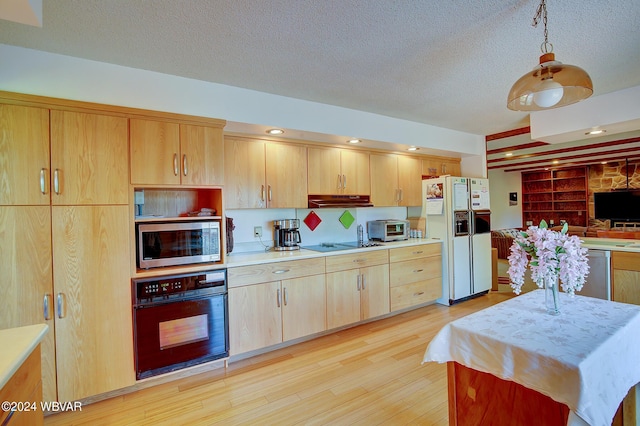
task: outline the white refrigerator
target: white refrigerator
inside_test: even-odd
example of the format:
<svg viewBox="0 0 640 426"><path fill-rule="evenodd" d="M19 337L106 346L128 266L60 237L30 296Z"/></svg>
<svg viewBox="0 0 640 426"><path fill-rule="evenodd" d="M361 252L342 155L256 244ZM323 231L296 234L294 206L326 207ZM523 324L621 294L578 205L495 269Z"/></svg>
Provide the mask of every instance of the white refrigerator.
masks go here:
<svg viewBox="0 0 640 426"><path fill-rule="evenodd" d="M423 202L423 215L426 219L428 237L443 240L443 288L442 297L437 303L448 305L476 296L487 293L491 287L491 245L490 222L490 200L488 179L447 176L423 180L422 196Z"/></svg>

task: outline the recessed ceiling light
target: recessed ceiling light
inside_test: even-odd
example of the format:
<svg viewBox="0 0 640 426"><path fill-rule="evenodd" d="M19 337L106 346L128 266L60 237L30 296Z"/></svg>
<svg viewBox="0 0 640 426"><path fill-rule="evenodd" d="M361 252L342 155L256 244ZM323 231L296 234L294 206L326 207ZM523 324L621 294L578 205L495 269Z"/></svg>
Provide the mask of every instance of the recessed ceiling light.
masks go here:
<svg viewBox="0 0 640 426"><path fill-rule="evenodd" d="M279 135L284 134L284 130L283 129L275 128L271 128L273 129L269 129L265 132L271 135Z"/></svg>
<svg viewBox="0 0 640 426"><path fill-rule="evenodd" d="M409 147L407 150L410 151L415 151L419 150L419 148L414 146Z"/></svg>
<svg viewBox="0 0 640 426"><path fill-rule="evenodd" d="M513 153L509 152L505 154L505 157L509 157L513 156Z"/></svg>
<svg viewBox="0 0 640 426"><path fill-rule="evenodd" d="M553 160L552 163L554 164L558 164L559 162L559 160Z"/></svg>
<svg viewBox="0 0 640 426"><path fill-rule="evenodd" d="M354 139L349 139L347 142L347 143L352 144L357 144L361 142L361 140L356 138L352 138Z"/></svg>
<svg viewBox="0 0 640 426"><path fill-rule="evenodd" d="M585 133L585 135L598 135L606 132L606 130L600 129L596 129L598 130L593 130Z"/></svg>
<svg viewBox="0 0 640 426"><path fill-rule="evenodd" d="M606 162L608 161L603 161L599 164L603 164L603 165L608 163Z"/></svg>

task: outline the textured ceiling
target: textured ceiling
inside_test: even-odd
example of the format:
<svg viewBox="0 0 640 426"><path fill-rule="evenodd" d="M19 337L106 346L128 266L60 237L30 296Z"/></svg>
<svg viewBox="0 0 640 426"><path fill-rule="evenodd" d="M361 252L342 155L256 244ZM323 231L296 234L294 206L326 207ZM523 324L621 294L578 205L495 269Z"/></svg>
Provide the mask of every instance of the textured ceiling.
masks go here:
<svg viewBox="0 0 640 426"><path fill-rule="evenodd" d="M0 20L0 39L3 43L181 76L371 112L477 134L491 134L528 125L528 114L506 110L506 97L512 83L537 64L544 30L530 26L538 0L379 0L44 0L42 29ZM595 96L640 84L640 2L636 0L548 0L549 34L558 60L584 68L592 77Z"/></svg>

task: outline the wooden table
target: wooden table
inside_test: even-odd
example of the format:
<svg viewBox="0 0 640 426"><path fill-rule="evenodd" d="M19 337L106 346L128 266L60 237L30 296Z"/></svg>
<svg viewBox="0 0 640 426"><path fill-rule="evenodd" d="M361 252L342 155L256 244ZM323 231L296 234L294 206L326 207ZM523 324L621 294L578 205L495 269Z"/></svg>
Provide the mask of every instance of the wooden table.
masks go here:
<svg viewBox="0 0 640 426"><path fill-rule="evenodd" d="M448 362L450 425L483 424L490 419L492 425L530 424L561 425L610 425L617 409L629 391L640 382L640 306L613 302L580 296L571 297L561 292L562 313L556 317L546 314L544 307L544 290L535 290L447 324L430 343L423 361Z"/></svg>

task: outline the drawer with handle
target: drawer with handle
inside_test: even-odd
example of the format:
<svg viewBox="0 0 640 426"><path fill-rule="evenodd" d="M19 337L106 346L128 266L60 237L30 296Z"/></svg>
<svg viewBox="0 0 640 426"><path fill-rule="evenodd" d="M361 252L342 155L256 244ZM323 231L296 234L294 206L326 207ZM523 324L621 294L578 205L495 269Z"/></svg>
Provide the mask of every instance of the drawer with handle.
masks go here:
<svg viewBox="0 0 640 426"><path fill-rule="evenodd" d="M399 310L435 300L441 297L442 293L442 281L441 277L435 277L430 279L390 288L390 301L391 311Z"/></svg>
<svg viewBox="0 0 640 426"><path fill-rule="evenodd" d="M317 258L297 260L293 261L275 262L240 267L228 268L228 287L230 288L261 283L283 280L321 274L325 273L325 257L317 257Z"/></svg>
<svg viewBox="0 0 640 426"><path fill-rule="evenodd" d="M326 271L327 273L347 270L371 266L388 264L389 258L388 250L371 250L350 254L343 254L326 257Z"/></svg>
<svg viewBox="0 0 640 426"><path fill-rule="evenodd" d="M391 249L389 254L390 258L390 262L395 262L419 258L441 255L442 243L433 243L431 244L425 244Z"/></svg>
<svg viewBox="0 0 640 426"><path fill-rule="evenodd" d="M441 256L430 258L421 258L399 262L390 263L390 286L393 287L429 279L436 277L441 277Z"/></svg>

